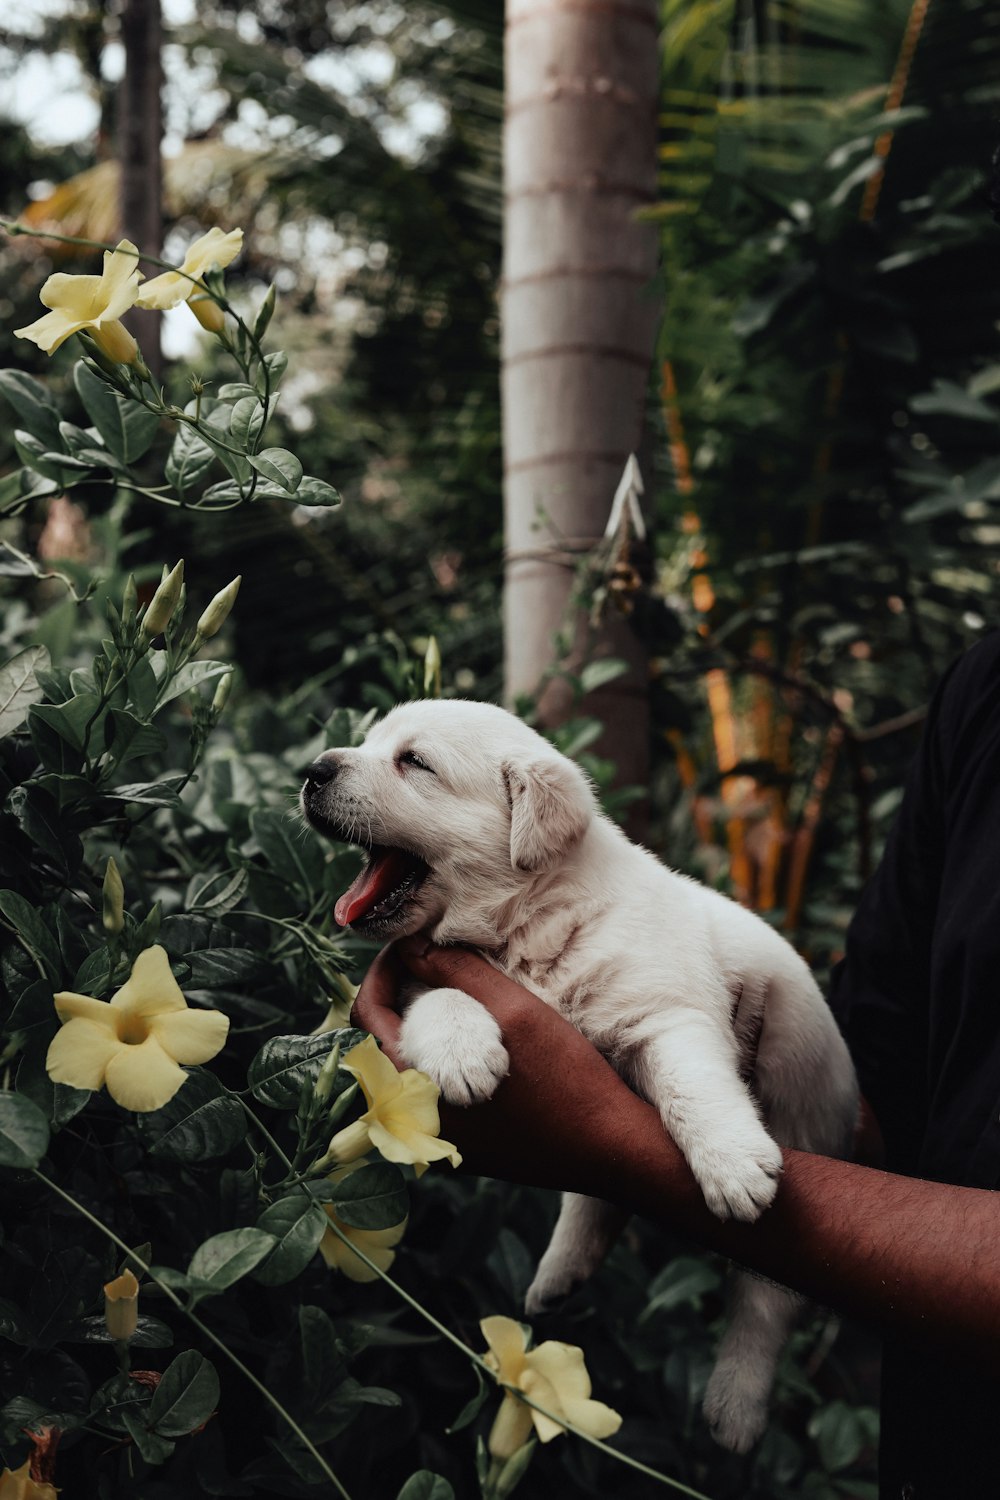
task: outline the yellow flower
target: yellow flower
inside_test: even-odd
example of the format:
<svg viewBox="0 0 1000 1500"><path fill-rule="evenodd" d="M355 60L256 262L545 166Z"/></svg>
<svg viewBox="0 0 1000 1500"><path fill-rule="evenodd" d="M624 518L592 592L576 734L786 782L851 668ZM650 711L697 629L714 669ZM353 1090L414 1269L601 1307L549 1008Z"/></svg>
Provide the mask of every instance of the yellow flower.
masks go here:
<svg viewBox="0 0 1000 1500"><path fill-rule="evenodd" d="M399 1072L389 1058L379 1050L374 1038L369 1036L345 1055L341 1065L358 1079L369 1109L359 1119L336 1134L331 1141L328 1154L333 1161L349 1162L357 1159L373 1147L388 1161L415 1166L418 1177L433 1160L448 1159L457 1168L462 1157L451 1143L439 1139L440 1122L438 1108L439 1089L426 1074L414 1069Z"/></svg>
<svg viewBox="0 0 1000 1500"><path fill-rule="evenodd" d="M107 1330L112 1339L126 1342L136 1331L138 1320L138 1310L139 1282L132 1271L127 1269L112 1281L104 1285L105 1307L105 1322Z"/></svg>
<svg viewBox="0 0 1000 1500"><path fill-rule="evenodd" d="M543 1443L565 1431L564 1421L600 1440L613 1434L621 1426L622 1417L605 1404L590 1399L591 1385L581 1348L551 1340L530 1351L527 1347L528 1335L519 1323L502 1315L482 1319L480 1326L489 1348L485 1361L500 1383L518 1388L553 1416L528 1406L513 1390L506 1391L488 1440L489 1452L497 1459L508 1459L524 1445L534 1428Z"/></svg>
<svg viewBox="0 0 1000 1500"><path fill-rule="evenodd" d="M213 267L224 268L232 262L242 249L243 229L237 229L227 233L216 226L192 242L178 271L168 271L146 282L138 297L138 305L143 308L167 310L187 301L195 315L209 331L217 332L223 327L224 317L221 309L208 293L200 279Z"/></svg>
<svg viewBox="0 0 1000 1500"><path fill-rule="evenodd" d="M68 992L54 995L56 1010L64 1024L49 1046L45 1067L52 1081L94 1091L106 1084L113 1099L125 1108L139 1113L159 1109L169 1101L188 1078L179 1064L200 1064L208 1061L224 1047L230 1020L218 1012L189 1009L172 974L165 950L158 944L139 953L129 979L108 1002Z"/></svg>
<svg viewBox="0 0 1000 1500"><path fill-rule="evenodd" d="M16 335L33 341L44 351L51 354L74 333L86 330L111 360L125 364L135 363L139 346L118 319L136 303L140 278L137 246L123 239L113 252L105 252L102 276L55 273L46 280L40 292L40 300L50 311L34 323L15 331Z"/></svg>
<svg viewBox="0 0 1000 1500"><path fill-rule="evenodd" d="M383 1271L388 1270L395 1257L394 1247L402 1239L407 1223L406 1219L396 1226L380 1230L366 1230L347 1224L339 1218L333 1205L325 1203L324 1208L329 1218L353 1244L366 1255ZM329 1269L341 1272L352 1281L363 1283L377 1280L377 1273L364 1263L333 1230L326 1230L318 1248Z"/></svg>
<svg viewBox="0 0 1000 1500"><path fill-rule="evenodd" d="M0 1473L0 1500L56 1500L58 1492L53 1485L33 1480L30 1476L30 1458L15 1472L5 1468Z"/></svg>

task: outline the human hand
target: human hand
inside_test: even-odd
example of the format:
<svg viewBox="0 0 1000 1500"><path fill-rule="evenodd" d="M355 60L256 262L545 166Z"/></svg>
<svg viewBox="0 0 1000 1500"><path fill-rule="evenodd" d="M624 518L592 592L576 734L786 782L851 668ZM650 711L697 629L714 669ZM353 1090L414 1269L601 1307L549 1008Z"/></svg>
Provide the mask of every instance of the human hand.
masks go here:
<svg viewBox="0 0 1000 1500"><path fill-rule="evenodd" d="M482 1004L498 1021L510 1060L510 1071L489 1101L467 1108L441 1105L441 1134L459 1147L467 1170L495 1177L600 1196L621 1197L622 1184L645 1135L652 1130L660 1150L666 1138L656 1112L634 1094L593 1046L552 1008L467 949L438 947L414 937L382 950L363 981L352 1012L354 1023L373 1033L398 1067L406 1066L400 1051L401 1020L396 1008L402 988L413 979L425 986L460 989Z"/></svg>

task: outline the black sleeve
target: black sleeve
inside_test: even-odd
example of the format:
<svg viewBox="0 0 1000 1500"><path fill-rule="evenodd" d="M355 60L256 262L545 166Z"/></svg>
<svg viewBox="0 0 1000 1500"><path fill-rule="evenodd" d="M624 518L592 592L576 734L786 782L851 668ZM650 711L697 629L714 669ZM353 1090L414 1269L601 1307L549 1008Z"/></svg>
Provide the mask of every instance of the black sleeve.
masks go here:
<svg viewBox="0 0 1000 1500"><path fill-rule="evenodd" d="M946 810L945 752L953 706L955 665L941 682L930 709L919 749L907 777L903 799L878 868L864 892L848 932L844 958L834 971L830 1001L854 1058L863 1094L874 1109L886 1144L889 1165L898 1171L914 1171L926 1117L928 1016L931 975L931 952L943 862Z"/></svg>

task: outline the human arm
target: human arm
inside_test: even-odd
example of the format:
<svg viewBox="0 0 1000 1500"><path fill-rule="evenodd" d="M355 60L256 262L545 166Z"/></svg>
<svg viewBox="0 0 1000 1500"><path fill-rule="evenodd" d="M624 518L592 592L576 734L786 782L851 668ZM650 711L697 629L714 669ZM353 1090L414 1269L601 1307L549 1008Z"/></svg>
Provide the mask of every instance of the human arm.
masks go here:
<svg viewBox="0 0 1000 1500"><path fill-rule="evenodd" d="M459 1146L469 1170L506 1179L597 1196L680 1231L703 1245L839 1310L1000 1372L1000 1194L915 1180L797 1151L784 1151L784 1174L774 1203L754 1225L719 1220L710 1213L682 1156L665 1132L656 1110L635 1095L594 1048L557 1013L467 950L438 948L412 939L380 954L363 984L354 1009L357 1023L374 1033L398 1065L399 1021L395 1008L400 986L408 976L430 986L455 987L475 996L498 1020L512 1067L489 1102L466 1109L442 1107L442 1134Z"/></svg>

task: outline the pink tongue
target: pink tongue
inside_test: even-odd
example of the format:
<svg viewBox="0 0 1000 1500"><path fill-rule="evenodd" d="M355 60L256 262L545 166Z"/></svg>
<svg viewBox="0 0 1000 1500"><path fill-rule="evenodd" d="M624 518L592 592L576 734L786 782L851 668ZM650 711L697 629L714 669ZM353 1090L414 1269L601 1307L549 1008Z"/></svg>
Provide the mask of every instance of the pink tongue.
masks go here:
<svg viewBox="0 0 1000 1500"><path fill-rule="evenodd" d="M363 870L337 902L334 911L335 921L341 926L349 926L366 913L387 895L403 878L408 871L410 864L410 858L400 850L388 850L371 861Z"/></svg>

